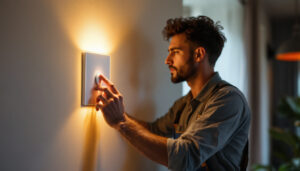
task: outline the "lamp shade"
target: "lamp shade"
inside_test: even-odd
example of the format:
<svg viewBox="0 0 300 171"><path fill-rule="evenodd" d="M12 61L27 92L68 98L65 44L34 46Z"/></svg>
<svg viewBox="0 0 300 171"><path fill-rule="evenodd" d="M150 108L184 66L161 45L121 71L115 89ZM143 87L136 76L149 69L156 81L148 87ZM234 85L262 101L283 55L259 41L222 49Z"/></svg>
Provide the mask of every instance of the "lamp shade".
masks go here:
<svg viewBox="0 0 300 171"><path fill-rule="evenodd" d="M279 48L277 52L276 58L277 60L290 61L300 61L300 26L298 25L297 24L294 28L294 31L292 37L288 40L283 43Z"/></svg>

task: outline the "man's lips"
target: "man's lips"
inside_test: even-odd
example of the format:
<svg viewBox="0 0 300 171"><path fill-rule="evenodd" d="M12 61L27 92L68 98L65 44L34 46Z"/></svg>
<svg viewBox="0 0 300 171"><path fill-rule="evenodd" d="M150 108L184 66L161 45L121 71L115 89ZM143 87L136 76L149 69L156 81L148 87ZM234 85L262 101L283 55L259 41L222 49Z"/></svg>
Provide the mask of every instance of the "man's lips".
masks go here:
<svg viewBox="0 0 300 171"><path fill-rule="evenodd" d="M171 66L169 66L170 71L173 72L171 71L176 71L177 69L175 67Z"/></svg>

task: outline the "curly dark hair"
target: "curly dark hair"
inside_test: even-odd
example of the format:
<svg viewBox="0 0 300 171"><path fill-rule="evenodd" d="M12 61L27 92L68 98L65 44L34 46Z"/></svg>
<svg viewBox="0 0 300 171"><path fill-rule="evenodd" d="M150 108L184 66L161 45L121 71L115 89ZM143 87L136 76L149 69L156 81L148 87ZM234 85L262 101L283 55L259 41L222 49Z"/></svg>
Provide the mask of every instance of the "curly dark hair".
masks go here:
<svg viewBox="0 0 300 171"><path fill-rule="evenodd" d="M204 47L209 56L208 57L210 65L214 66L223 49L226 39L224 35L221 31L223 28L219 23L219 21L215 23L213 20L206 16L197 16L199 17L177 18L167 20L166 25L163 30L163 35L166 40L169 40L173 36L181 33L185 34L188 41L190 41L191 45L196 46L200 46Z"/></svg>

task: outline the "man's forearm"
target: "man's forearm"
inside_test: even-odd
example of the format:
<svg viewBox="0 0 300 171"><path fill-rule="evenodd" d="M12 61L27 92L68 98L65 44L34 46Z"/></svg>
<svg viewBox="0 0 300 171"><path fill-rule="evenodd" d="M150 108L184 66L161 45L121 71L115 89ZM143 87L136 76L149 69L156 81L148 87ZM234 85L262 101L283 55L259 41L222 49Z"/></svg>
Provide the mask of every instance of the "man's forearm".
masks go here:
<svg viewBox="0 0 300 171"><path fill-rule="evenodd" d="M118 130L122 135L124 137L136 148L145 155L152 160L157 162L166 166L168 166L167 144L167 138L156 135L152 133L146 128L138 123L137 122L126 115L125 116L125 121L120 123L118 129Z"/></svg>
<svg viewBox="0 0 300 171"><path fill-rule="evenodd" d="M138 124L144 127L145 128L150 131L150 127L148 122L142 121L135 118L131 116L126 113L125 115Z"/></svg>

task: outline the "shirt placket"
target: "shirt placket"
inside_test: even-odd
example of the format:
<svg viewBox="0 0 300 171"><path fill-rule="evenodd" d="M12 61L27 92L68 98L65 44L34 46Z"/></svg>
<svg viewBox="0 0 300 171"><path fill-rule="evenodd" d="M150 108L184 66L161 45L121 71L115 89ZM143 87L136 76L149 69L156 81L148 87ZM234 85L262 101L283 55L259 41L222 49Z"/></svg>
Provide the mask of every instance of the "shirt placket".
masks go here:
<svg viewBox="0 0 300 171"><path fill-rule="evenodd" d="M190 107L189 111L190 111L188 118L186 122L187 126L190 125L193 120L197 120L194 118L196 117L195 114L196 110L200 103L198 100L194 99L193 99L189 105L189 109Z"/></svg>

